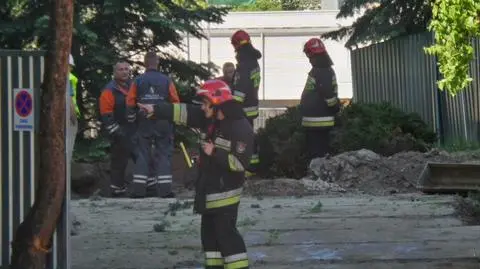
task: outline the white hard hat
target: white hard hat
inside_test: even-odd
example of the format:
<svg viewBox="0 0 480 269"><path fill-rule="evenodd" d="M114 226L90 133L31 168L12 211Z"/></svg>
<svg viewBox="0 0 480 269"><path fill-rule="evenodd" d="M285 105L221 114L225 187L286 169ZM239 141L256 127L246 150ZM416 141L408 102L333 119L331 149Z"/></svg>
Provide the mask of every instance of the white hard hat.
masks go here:
<svg viewBox="0 0 480 269"><path fill-rule="evenodd" d="M69 65L74 66L75 66L74 60L72 55L70 53L69 58Z"/></svg>

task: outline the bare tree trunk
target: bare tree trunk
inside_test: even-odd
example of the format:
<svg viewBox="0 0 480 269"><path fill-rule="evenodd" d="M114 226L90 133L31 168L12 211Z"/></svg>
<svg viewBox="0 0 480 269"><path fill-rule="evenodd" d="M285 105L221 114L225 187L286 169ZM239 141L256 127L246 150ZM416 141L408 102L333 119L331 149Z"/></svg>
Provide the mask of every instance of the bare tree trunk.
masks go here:
<svg viewBox="0 0 480 269"><path fill-rule="evenodd" d="M35 202L25 219L17 229L12 246L13 250L11 260L10 269L45 269L47 249L49 249L52 236L58 222L65 192L65 178L66 174L65 163L65 104L66 85L68 74L68 59L70 51L73 22L73 0L51 0L52 8L50 19L50 27L53 31L52 39L48 51L43 82L40 122L40 170Z"/></svg>

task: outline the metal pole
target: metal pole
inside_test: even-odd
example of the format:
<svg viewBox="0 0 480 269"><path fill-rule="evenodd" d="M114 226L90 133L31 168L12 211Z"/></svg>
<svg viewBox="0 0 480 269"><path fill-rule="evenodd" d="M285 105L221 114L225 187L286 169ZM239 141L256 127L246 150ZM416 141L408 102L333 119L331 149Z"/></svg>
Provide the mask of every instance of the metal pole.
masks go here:
<svg viewBox="0 0 480 269"><path fill-rule="evenodd" d="M190 53L190 36L188 32L187 35L187 58L189 62L191 58Z"/></svg>
<svg viewBox="0 0 480 269"><path fill-rule="evenodd" d="M72 225L70 215L71 183L71 164L68 158L69 154L74 154L69 152L69 148L71 137L73 136L69 133L73 131L69 128L70 124L70 102L72 102L70 94L70 81L67 75L67 86L65 94L66 98L65 107L66 114L65 121L65 154L66 174L65 181L66 179L63 210L62 214L64 215L62 219L63 225L65 249L65 256L64 265L66 269L71 269L71 264L71 225Z"/></svg>
<svg viewBox="0 0 480 269"><path fill-rule="evenodd" d="M262 52L262 71L261 69L262 75L262 90L263 100L265 100L265 79L266 81L265 74L265 35L262 31L261 34Z"/></svg>
<svg viewBox="0 0 480 269"><path fill-rule="evenodd" d="M211 45L210 40L211 38L210 23L209 21L207 24L207 55L208 63L211 62ZM207 8L209 4L209 2L210 1L206 0ZM209 73L210 71L210 66L209 68Z"/></svg>

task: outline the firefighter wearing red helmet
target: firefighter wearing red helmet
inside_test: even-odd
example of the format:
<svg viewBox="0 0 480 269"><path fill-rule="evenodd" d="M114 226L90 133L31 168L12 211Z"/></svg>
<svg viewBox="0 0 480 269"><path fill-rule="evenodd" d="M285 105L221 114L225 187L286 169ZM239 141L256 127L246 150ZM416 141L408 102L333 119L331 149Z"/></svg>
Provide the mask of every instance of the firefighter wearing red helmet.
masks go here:
<svg viewBox="0 0 480 269"><path fill-rule="evenodd" d="M195 186L195 197L194 210L202 215L201 222L201 239L205 257L205 268L248 268L248 260L245 243L236 226L239 204L243 186L246 168L252 155L254 135L252 127L244 115L241 104L235 101L227 84L220 80L208 80L197 91L198 96L202 98L202 107L183 103L177 104L164 103L157 105L139 105L148 115L170 120L177 124L202 129L198 177Z"/></svg>
<svg viewBox="0 0 480 269"><path fill-rule="evenodd" d="M253 47L249 34L243 30L238 30L231 36L231 43L235 50L237 63L233 86L233 93L236 100L243 104L243 108L248 120L253 128L254 120L259 114L259 107L258 94L261 78L260 67L258 61L262 56L261 52ZM259 164L258 147L255 142L254 151L250 163L249 172L254 173L258 164Z"/></svg>
<svg viewBox="0 0 480 269"><path fill-rule="evenodd" d="M306 83L301 97L300 108L302 119L302 125L305 129L307 146L309 150L309 158L311 159L325 156L330 150L330 132L335 123L335 116L338 112L340 107L338 96L338 89L335 72L332 67L333 63L327 52L324 43L318 38L311 38L304 46L304 52L308 58L312 67L308 75Z"/></svg>

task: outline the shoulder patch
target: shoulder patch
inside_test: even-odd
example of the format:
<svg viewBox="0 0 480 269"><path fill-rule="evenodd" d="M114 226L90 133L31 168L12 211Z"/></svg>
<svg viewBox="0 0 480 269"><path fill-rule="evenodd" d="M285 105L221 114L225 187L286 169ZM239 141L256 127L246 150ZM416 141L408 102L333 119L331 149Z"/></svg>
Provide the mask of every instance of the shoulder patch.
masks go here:
<svg viewBox="0 0 480 269"><path fill-rule="evenodd" d="M237 153L241 154L245 152L247 144L246 146L246 143L239 141L237 141L236 144L236 149Z"/></svg>

